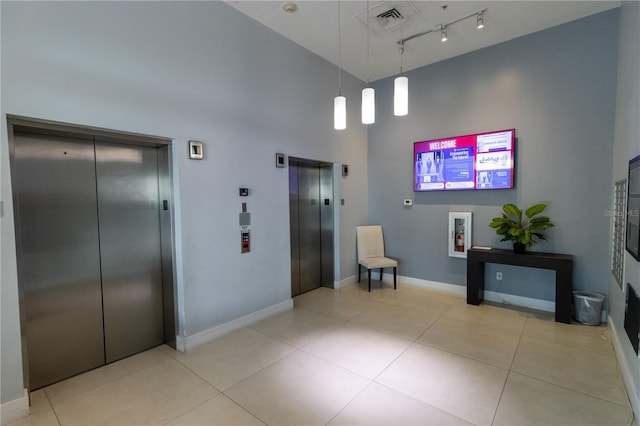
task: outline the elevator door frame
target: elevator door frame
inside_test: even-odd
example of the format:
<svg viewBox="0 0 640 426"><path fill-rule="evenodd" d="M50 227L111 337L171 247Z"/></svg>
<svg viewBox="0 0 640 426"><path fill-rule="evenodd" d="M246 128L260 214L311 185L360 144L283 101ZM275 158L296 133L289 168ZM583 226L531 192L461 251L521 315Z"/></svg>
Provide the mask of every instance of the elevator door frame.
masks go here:
<svg viewBox="0 0 640 426"><path fill-rule="evenodd" d="M337 183L335 179L335 165L331 163L293 157L289 157L288 166L319 168L319 194L320 214L319 218L320 234L320 252L321 257L320 264L320 287L334 288L335 284L336 264L336 249L335 245L336 225L335 197ZM299 227L298 218L290 217L290 238L291 242L290 255L294 257L294 250L299 251L300 246L294 247L293 239L300 239L292 234L291 226L294 221ZM294 297L294 271L295 265L292 259L291 271L292 275L291 288L292 297ZM302 294L310 290L302 290L299 280L300 273L298 260L297 267L299 293L295 295ZM325 205L328 198L329 206ZM288 184L291 185L291 177ZM299 186L299 182L295 183Z"/></svg>
<svg viewBox="0 0 640 426"><path fill-rule="evenodd" d="M158 150L158 172L159 200L167 200L168 215L160 214L160 233L161 255L164 343L176 349L176 330L178 330L178 315L175 268L174 235L173 195L171 153L172 140L167 138L115 131L93 127L76 125L7 114L7 125L14 211L14 226L16 238L16 254L17 262L21 262L22 250L19 232L20 228L20 218L16 208L18 202L13 180L15 175L15 142L14 133L27 133L49 136L59 136L80 139L91 138L97 142L153 147ZM21 328L23 376L24 387L30 390L28 351L26 333L25 298L20 272L18 267L18 281L20 324Z"/></svg>

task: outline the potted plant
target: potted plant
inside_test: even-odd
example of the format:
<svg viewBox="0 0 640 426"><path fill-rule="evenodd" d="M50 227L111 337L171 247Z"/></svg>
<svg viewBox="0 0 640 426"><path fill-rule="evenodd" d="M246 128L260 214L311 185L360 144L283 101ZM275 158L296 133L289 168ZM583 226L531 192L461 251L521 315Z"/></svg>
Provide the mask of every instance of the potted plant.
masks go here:
<svg viewBox="0 0 640 426"><path fill-rule="evenodd" d="M514 253L523 253L526 247L532 245L540 240L546 240L547 238L543 231L554 226L546 216L537 216L545 210L546 204L540 203L532 206L525 210L523 215L523 211L514 204L505 204L503 207L503 212L502 216L493 218L489 226L496 229L496 233L502 237L501 241L512 241Z"/></svg>

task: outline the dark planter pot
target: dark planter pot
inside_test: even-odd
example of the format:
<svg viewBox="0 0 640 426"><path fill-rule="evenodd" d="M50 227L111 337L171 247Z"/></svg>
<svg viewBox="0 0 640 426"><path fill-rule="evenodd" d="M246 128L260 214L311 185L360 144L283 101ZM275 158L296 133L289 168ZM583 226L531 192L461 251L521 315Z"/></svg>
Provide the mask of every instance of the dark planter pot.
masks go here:
<svg viewBox="0 0 640 426"><path fill-rule="evenodd" d="M519 243L513 243L513 249L514 253L518 254L522 254L525 252L526 246L525 244Z"/></svg>

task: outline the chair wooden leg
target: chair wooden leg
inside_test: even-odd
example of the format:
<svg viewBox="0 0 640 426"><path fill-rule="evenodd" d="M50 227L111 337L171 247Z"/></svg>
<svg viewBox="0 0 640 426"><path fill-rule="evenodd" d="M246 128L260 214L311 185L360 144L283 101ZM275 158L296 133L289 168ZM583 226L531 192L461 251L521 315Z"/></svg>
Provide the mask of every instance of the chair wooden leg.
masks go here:
<svg viewBox="0 0 640 426"><path fill-rule="evenodd" d="M383 268L380 268L380 281L382 284L383 276Z"/></svg>
<svg viewBox="0 0 640 426"><path fill-rule="evenodd" d="M357 269L358 279L358 283L362 282L361 281L361 276L360 278L361 272L361 266L358 262Z"/></svg>
<svg viewBox="0 0 640 426"><path fill-rule="evenodd" d="M394 281L394 291L397 287L396 282L396 269L398 268L394 267L393 269Z"/></svg>
<svg viewBox="0 0 640 426"><path fill-rule="evenodd" d="M368 290L370 293L371 289L371 269L367 269L368 273Z"/></svg>

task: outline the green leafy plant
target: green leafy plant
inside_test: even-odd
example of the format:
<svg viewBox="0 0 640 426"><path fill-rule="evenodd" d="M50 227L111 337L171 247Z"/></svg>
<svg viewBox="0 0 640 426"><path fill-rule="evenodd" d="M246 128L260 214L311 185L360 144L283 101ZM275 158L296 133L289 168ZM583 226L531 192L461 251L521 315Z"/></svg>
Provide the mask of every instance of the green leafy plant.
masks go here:
<svg viewBox="0 0 640 426"><path fill-rule="evenodd" d="M503 212L502 216L493 218L489 226L496 229L496 233L502 237L501 241L510 241L514 243L530 246L541 240L546 240L547 238L543 231L554 226L550 221L549 217L545 216L537 216L545 210L546 204L540 203L532 206L525 210L523 215L523 211L514 204L505 204L503 207Z"/></svg>

